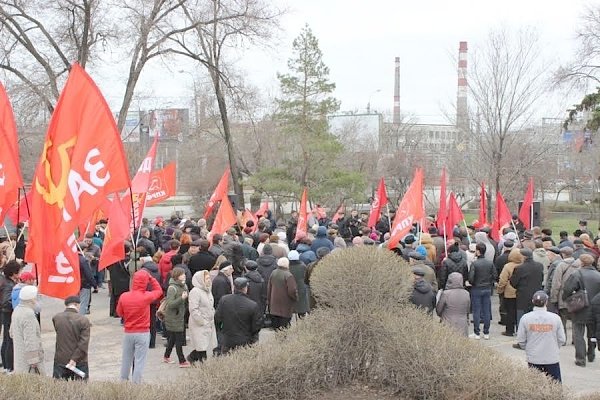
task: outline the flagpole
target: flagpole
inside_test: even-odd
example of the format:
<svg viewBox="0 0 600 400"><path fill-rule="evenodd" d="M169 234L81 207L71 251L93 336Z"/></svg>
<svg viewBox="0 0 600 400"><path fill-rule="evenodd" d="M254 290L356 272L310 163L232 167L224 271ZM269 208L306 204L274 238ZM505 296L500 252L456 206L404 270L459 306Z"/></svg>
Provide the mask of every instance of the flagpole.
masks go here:
<svg viewBox="0 0 600 400"><path fill-rule="evenodd" d="M511 218L511 223L513 227L515 233L519 242L522 248L522 243L520 238L516 227L513 220Z"/></svg>
<svg viewBox="0 0 600 400"><path fill-rule="evenodd" d="M19 205L20 201L20 193L21 189L19 186L18 190L17 203L17 222L15 228L16 230L20 220L20 209Z"/></svg>
<svg viewBox="0 0 600 400"><path fill-rule="evenodd" d="M14 250L16 246L16 241L14 246L13 247L13 243L11 239L10 240L10 235L8 230L6 226L7 225L4 225L4 229L7 235L7 236L9 243L13 250Z"/></svg>
<svg viewBox="0 0 600 400"><path fill-rule="evenodd" d="M131 211L133 218L132 217L133 232L131 233L132 242L133 242L134 263L137 258L137 254L135 242L133 239L133 233L136 229L135 206L134 208L133 193L131 187L131 183L129 187L129 191L131 202ZM117 192L116 197L113 201L120 201L120 199L118 194Z"/></svg>
<svg viewBox="0 0 600 400"><path fill-rule="evenodd" d="M143 217L143 211L145 210L147 202L147 195L145 195L144 198L144 205L142 209L142 214L141 212L140 219L144 218ZM138 229L137 231L137 235L136 239L134 243L134 246L137 246L137 242L139 241L141 229ZM135 221L134 223L134 233L135 231ZM132 204L133 206L133 203Z"/></svg>

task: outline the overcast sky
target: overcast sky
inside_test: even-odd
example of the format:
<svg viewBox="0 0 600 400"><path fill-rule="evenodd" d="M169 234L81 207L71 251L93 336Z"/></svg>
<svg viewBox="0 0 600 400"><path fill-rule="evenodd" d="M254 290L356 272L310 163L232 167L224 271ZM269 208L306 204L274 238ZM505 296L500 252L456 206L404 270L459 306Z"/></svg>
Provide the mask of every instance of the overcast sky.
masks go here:
<svg viewBox="0 0 600 400"><path fill-rule="evenodd" d="M271 50L254 50L244 53L238 60L238 68L246 73L247 79L267 94L276 95L278 86L276 72L286 72L286 62L291 54L291 43L307 22L319 40L326 64L331 68L331 80L337 84L335 96L342 101L341 111L364 111L370 99L372 111L391 112L393 99L394 57L401 57L401 112L417 116L421 122L438 122L443 119L444 110L451 111L456 98L457 68L455 62L459 41L467 41L471 49L484 40L490 29L505 26L510 29L517 29L524 26L536 28L539 33L546 60L557 64L569 60L576 48L575 34L580 17L592 2L580 0L561 1L555 0L505 0L500 2L485 0L430 0L408 1L380 0L285 0L277 3L287 4L289 11L282 21L282 31ZM174 72L172 79L159 72L160 66L154 65L143 76L139 92L156 98L154 106L168 106L185 105L186 98L191 99L191 74ZM580 98L582 93L558 94L542 111L542 116L562 117L561 112ZM112 85L99 82L111 104L115 102L120 91ZM184 65L180 69L192 70Z"/></svg>

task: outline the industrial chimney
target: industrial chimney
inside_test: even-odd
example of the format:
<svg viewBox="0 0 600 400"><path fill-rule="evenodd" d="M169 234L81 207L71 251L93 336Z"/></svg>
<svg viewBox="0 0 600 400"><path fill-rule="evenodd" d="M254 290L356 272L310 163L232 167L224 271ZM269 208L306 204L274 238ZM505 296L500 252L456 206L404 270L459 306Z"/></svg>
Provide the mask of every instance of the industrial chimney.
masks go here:
<svg viewBox="0 0 600 400"><path fill-rule="evenodd" d="M456 124L458 129L463 133L467 133L469 129L469 122L468 109L467 94L468 90L467 81L467 42L461 41L459 45L458 74L457 109Z"/></svg>
<svg viewBox="0 0 600 400"><path fill-rule="evenodd" d="M395 56L395 72L394 93L394 97L393 120L393 124L401 124L400 107L400 58Z"/></svg>

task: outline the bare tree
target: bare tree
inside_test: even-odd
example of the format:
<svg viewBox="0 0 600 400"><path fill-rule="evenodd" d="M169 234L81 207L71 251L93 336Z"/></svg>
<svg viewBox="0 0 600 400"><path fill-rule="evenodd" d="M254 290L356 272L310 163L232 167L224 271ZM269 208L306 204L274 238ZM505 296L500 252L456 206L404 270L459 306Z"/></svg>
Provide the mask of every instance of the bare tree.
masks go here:
<svg viewBox="0 0 600 400"><path fill-rule="evenodd" d="M178 46L170 52L193 59L205 67L209 74L219 111L223 138L226 145L230 168L235 192L238 197L240 204L244 204L244 197L241 173L237 160L231 131L227 98L227 90L235 90L235 85L231 82L230 66L226 58L230 48L242 48L244 44L256 44L271 38L272 33L277 26L281 11L270 6L264 0L197 0L189 1L182 6L188 24L194 26L193 32L183 32L171 38Z"/></svg>
<svg viewBox="0 0 600 400"><path fill-rule="evenodd" d="M540 49L536 32L529 30L520 30L512 33L502 29L490 33L485 43L474 51L470 69L469 88L477 114L475 118L477 127L472 136L475 140L474 157L469 157L476 163L468 169L478 177L477 181L487 178L491 181L494 192L499 191L512 183L513 178L547 155L550 147L543 138L530 129L536 104L546 89L545 80L547 69L540 60Z"/></svg>

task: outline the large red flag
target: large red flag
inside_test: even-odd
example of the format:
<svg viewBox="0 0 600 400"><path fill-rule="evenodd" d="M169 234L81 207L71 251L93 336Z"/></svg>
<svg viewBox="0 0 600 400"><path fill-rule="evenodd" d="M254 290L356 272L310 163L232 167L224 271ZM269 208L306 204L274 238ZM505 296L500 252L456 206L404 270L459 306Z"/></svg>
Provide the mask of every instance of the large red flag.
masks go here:
<svg viewBox="0 0 600 400"><path fill-rule="evenodd" d="M338 221L342 214L345 210L345 206L342 202L338 208L335 214L332 219L332 222L335 223Z"/></svg>
<svg viewBox="0 0 600 400"><path fill-rule="evenodd" d="M157 149L158 135L156 135L152 145L137 171L137 172L131 183L131 193L133 193L133 198L134 226L136 229L141 226L144 210L146 205L146 201L149 189L150 181Z"/></svg>
<svg viewBox="0 0 600 400"><path fill-rule="evenodd" d="M382 177L379 182L376 195L375 195L371 204L370 215L367 226L373 228L379 219L381 213L381 209L388 203L388 200L384 178Z"/></svg>
<svg viewBox="0 0 600 400"><path fill-rule="evenodd" d="M296 232L294 240L298 240L302 235L306 236L307 232L308 219L307 200L307 188L304 188L301 198L299 210L298 214L298 218Z"/></svg>
<svg viewBox="0 0 600 400"><path fill-rule="evenodd" d="M222 199L210 232L210 237L212 238L214 234L221 234L225 233L228 229L237 223L237 217L235 212L227 196Z"/></svg>
<svg viewBox="0 0 600 400"><path fill-rule="evenodd" d="M108 217L108 221L101 256L99 262L98 269L101 270L125 258L124 242L130 234L130 225L132 217L129 206L131 200L127 201L130 193L126 193L124 199L120 200L117 195L112 202Z"/></svg>
<svg viewBox="0 0 600 400"><path fill-rule="evenodd" d="M19 188L23 187L23 184L19 161L17 133L13 112L11 105L3 85L0 83L0 184L0 224L4 222L4 218L10 207L14 205L18 200L19 192Z"/></svg>
<svg viewBox="0 0 600 400"><path fill-rule="evenodd" d="M500 230L506 225L510 224L512 217L511 213L504 199L500 192L497 192L496 199L496 205L495 212L494 221L492 226L491 235L494 240L499 240L500 236Z"/></svg>
<svg viewBox="0 0 600 400"><path fill-rule="evenodd" d="M534 185L533 178L530 178L526 191L523 202L519 211L519 218L524 225L526 229L531 229L532 221L532 211L534 192Z"/></svg>
<svg viewBox="0 0 600 400"><path fill-rule="evenodd" d="M397 210L392 226L391 236L388 245L388 249L394 249L400 241L410 230L414 222L418 222L424 218L425 214L423 200L423 169L417 168L412 182L404 196Z"/></svg>
<svg viewBox="0 0 600 400"><path fill-rule="evenodd" d="M94 82L78 64L73 64L67 81L52 116L42 154L34 176L30 209L31 215L26 260L36 264L42 278L39 282L40 293L53 297L63 298L79 291L79 266L73 234L81 221L89 218L104 201L108 194L120 191L129 186L129 177L127 164L119 134L111 111Z"/></svg>
<svg viewBox="0 0 600 400"><path fill-rule="evenodd" d="M221 178L218 184L210 198L206 206L205 215L204 213L204 218L208 218L212 212L214 207L217 202L227 198L230 170L231 169L227 168Z"/></svg>
<svg viewBox="0 0 600 400"><path fill-rule="evenodd" d="M451 192L448 202L447 213L447 217L445 227L448 239L453 237L453 230L455 226L463 220L464 220L464 216L460 207L453 192Z"/></svg>
<svg viewBox="0 0 600 400"><path fill-rule="evenodd" d="M176 163L170 163L162 169L157 171L154 171L150 179L150 184L148 189L147 204L149 206L161 203L176 194Z"/></svg>
<svg viewBox="0 0 600 400"><path fill-rule="evenodd" d="M485 187L485 184L486 183L482 182L480 188L480 197L479 218L479 224L482 226L486 225L488 220L487 215L487 199Z"/></svg>
<svg viewBox="0 0 600 400"><path fill-rule="evenodd" d="M261 205L259 209L254 215L255 218L257 219L265 215L267 210L269 210L269 205L268 201L264 201Z"/></svg>
<svg viewBox="0 0 600 400"><path fill-rule="evenodd" d="M442 170L440 186L440 192L439 205L438 212L436 220L436 225L440 235L443 235L446 230L447 208L446 185L446 171L445 166Z"/></svg>

